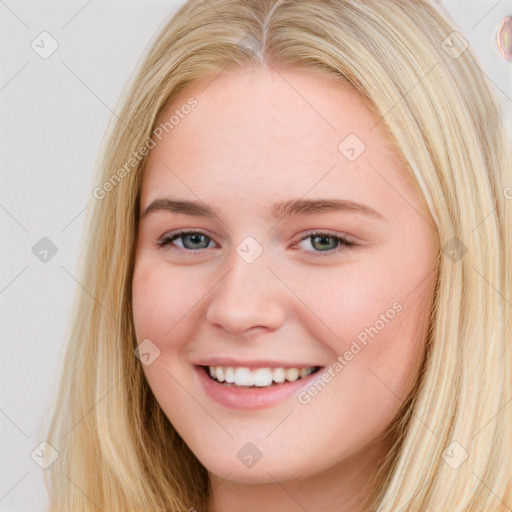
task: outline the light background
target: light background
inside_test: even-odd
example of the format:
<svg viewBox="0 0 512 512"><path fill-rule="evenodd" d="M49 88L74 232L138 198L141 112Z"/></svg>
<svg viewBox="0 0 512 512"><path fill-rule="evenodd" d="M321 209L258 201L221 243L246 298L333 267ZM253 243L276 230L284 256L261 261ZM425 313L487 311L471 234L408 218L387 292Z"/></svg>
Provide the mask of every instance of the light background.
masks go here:
<svg viewBox="0 0 512 512"><path fill-rule="evenodd" d="M100 142L121 90L150 41L183 1L11 1L0 0L0 43L2 50L0 72L0 151L2 164L0 194L0 225L2 241L2 263L0 271L1 342L0 349L0 512L42 511L47 504L41 469L32 459L42 415L55 378L76 283L75 272L87 202L93 199L91 173ZM496 48L496 33L502 18L512 14L512 0L443 0L459 24L461 32L474 49L498 99L503 105L509 129L512 135L512 64L501 57ZM38 37L45 30L58 42L58 49L47 59L41 58L31 47L32 41L42 46ZM44 264L33 254L32 247L43 237L48 237L57 248L57 253ZM49 48L50 40L46 38L45 49Z"/></svg>

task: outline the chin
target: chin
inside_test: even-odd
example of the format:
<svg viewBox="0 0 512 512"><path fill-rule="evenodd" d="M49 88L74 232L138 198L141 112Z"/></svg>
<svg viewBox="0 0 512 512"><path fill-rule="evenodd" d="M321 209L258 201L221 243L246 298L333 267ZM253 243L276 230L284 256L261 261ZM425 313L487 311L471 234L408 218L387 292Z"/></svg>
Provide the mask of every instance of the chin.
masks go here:
<svg viewBox="0 0 512 512"><path fill-rule="evenodd" d="M205 466L209 473L215 475L220 479L226 479L233 482L243 484L275 484L276 480L281 481L293 480L310 476L316 472L312 465L307 463L307 461L290 461L289 457L285 455L269 456L262 455L261 459L256 462L252 467L245 465L238 457L235 451L234 456L227 456L226 452L215 454L211 454L207 457L203 457L199 458L200 462Z"/></svg>

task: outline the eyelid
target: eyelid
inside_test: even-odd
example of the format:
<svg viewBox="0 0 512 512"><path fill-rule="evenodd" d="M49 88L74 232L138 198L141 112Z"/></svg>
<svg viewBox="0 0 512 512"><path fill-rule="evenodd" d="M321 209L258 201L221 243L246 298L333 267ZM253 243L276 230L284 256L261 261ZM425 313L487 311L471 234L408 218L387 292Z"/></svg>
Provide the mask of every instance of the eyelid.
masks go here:
<svg viewBox="0 0 512 512"><path fill-rule="evenodd" d="M346 249L360 247L362 244L356 241L349 235L337 232L332 232L329 230L313 229L302 234L300 238L294 240L291 245L292 249L297 250L297 245L304 240L317 236L322 236L334 239L338 241L338 247L324 251L309 250L305 252L309 254L324 256L333 255L346 250ZM215 240L209 233L202 229L188 228L180 228L166 233L154 242L160 248L172 247L172 249L187 253L195 254L204 252L213 247L208 247L200 249L187 249L172 245L175 239L178 239L188 235L202 235L217 244Z"/></svg>
<svg viewBox="0 0 512 512"><path fill-rule="evenodd" d="M217 244L213 237L207 232L201 229L189 228L181 228L165 233L154 242L159 248L163 248L172 246L172 242L176 239L181 238L187 235L203 235L213 242ZM202 252L206 249L183 249L179 247L172 247L175 249L191 253Z"/></svg>
<svg viewBox="0 0 512 512"><path fill-rule="evenodd" d="M299 243L309 238L312 238L316 236L324 236L338 240L338 247L324 251L305 251L309 254L312 254L316 256L325 256L337 254L348 249L360 247L363 244L357 242L352 236L337 232L332 232L329 230L313 229L300 236L300 238L293 242L291 247L295 249Z"/></svg>
<svg viewBox="0 0 512 512"><path fill-rule="evenodd" d="M344 240L355 245L357 244L356 240L351 236L347 234L333 231L326 229L325 230L319 229L313 229L306 231L304 235L303 233L297 241L301 241L307 238L314 236L322 236L322 235L330 237L337 238Z"/></svg>

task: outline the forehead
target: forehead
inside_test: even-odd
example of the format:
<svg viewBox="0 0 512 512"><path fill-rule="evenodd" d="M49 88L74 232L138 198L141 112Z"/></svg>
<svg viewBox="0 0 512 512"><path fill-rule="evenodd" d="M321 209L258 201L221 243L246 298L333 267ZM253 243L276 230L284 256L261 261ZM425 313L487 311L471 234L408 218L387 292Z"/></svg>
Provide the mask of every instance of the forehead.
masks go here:
<svg viewBox="0 0 512 512"><path fill-rule="evenodd" d="M289 195L302 196L314 187L316 192L324 195L342 187L360 198L373 188L384 186L380 172L409 187L407 172L378 115L371 111L359 93L344 82L299 71L277 72L259 69L225 73L208 77L187 87L162 111L157 124L163 125L174 115L172 127L164 131L146 160L143 184L143 202L155 199L157 194L169 187L189 196L198 189L207 196L223 191L225 195L235 192L246 197L272 196L276 199ZM192 108L182 108L192 99L198 103Z"/></svg>

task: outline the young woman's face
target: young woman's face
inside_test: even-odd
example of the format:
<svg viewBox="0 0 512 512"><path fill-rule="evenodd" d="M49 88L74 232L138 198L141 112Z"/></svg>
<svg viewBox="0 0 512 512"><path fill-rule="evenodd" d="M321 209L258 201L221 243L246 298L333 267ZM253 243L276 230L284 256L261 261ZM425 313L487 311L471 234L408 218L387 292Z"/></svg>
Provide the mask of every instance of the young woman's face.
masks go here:
<svg viewBox="0 0 512 512"><path fill-rule="evenodd" d="M182 438L211 473L239 482L272 482L312 475L336 468L356 468L362 461L371 468L388 448L381 439L417 379L422 360L436 274L437 240L434 224L383 127L385 123L369 110L359 95L345 84L295 71L278 73L252 70L218 76L183 90L163 112L158 122L172 121L159 134L146 162L141 197L140 222L133 279L133 315L145 376L160 406ZM211 379L209 367L221 381Z"/></svg>

